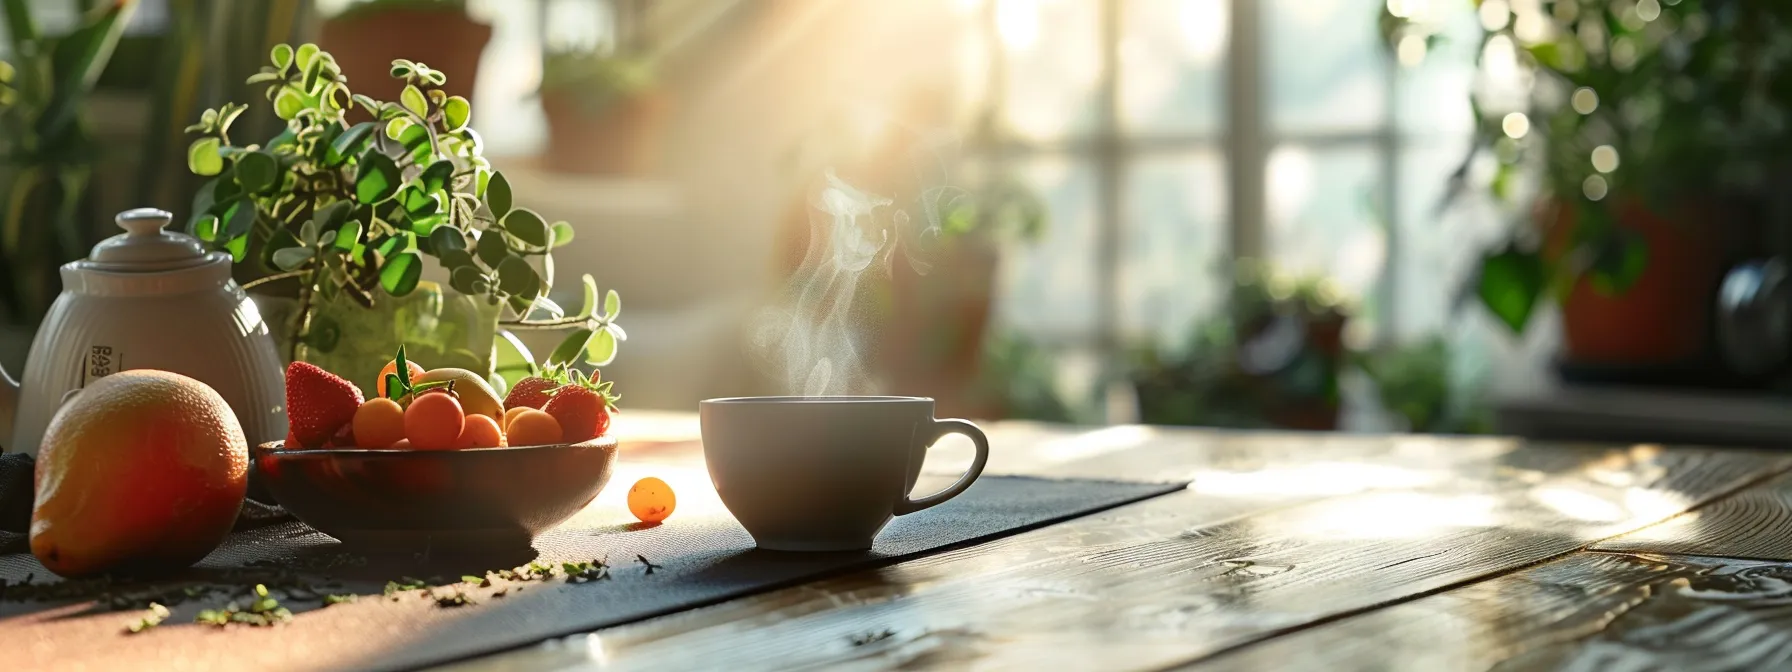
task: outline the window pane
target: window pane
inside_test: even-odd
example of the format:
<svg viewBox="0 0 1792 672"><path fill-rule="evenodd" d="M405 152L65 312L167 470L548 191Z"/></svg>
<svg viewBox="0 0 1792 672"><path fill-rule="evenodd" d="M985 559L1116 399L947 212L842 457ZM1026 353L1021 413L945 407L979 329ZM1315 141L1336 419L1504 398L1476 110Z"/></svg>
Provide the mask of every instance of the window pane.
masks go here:
<svg viewBox="0 0 1792 672"><path fill-rule="evenodd" d="M1358 302L1369 325L1374 325L1378 312L1374 291L1386 259L1386 238L1383 225L1374 208L1380 177L1376 147L1368 143L1320 149L1285 143L1272 151L1267 168L1268 253L1275 266L1284 273L1300 276L1320 276L1332 279L1345 296Z"/></svg>
<svg viewBox="0 0 1792 672"><path fill-rule="evenodd" d="M1053 340L1093 338L1096 309L1096 279L1094 263L1096 244L1096 181L1091 163L1054 158L1029 161L1018 167L1019 178L1031 186L1047 204L1051 220L1038 242L1015 244L1005 251L1001 272L1001 293L998 306L1000 320L1032 337Z"/></svg>
<svg viewBox="0 0 1792 672"><path fill-rule="evenodd" d="M1119 48L1121 80L1119 92L1122 120L1129 130L1147 133L1194 133L1214 131L1221 122L1224 80L1224 57L1227 46L1228 0L1133 0L1124 8L1124 34Z"/></svg>
<svg viewBox="0 0 1792 672"><path fill-rule="evenodd" d="M1503 213L1490 202L1483 187L1471 187L1446 210L1438 210L1450 175L1456 171L1468 151L1469 140L1465 138L1458 141L1417 146L1402 152L1399 179L1401 196L1396 285L1393 292L1400 308L1399 325L1394 325L1397 338L1414 338L1446 327L1459 291L1486 246L1507 233L1509 224Z"/></svg>
<svg viewBox="0 0 1792 672"><path fill-rule="evenodd" d="M1369 130L1383 125L1388 109L1386 98L1388 57L1377 27L1377 11L1384 0L1270 0L1264 4L1263 22L1266 44L1267 101L1273 130L1286 132Z"/></svg>
<svg viewBox="0 0 1792 672"><path fill-rule="evenodd" d="M1093 0L996 0L996 32L1007 58L1006 113L1008 122L1016 133L1028 139L1050 139L1089 131L1097 122L1094 97L1100 74L1100 3Z"/></svg>
<svg viewBox="0 0 1792 672"><path fill-rule="evenodd" d="M1218 263L1227 240L1224 225L1227 208L1222 158L1215 152L1203 151L1181 156L1152 156L1133 164L1127 176L1126 212L1129 220L1121 263L1122 327L1129 337L1154 337L1165 343L1183 343L1194 321L1212 314L1222 298Z"/></svg>
<svg viewBox="0 0 1792 672"><path fill-rule="evenodd" d="M1424 55L1416 64L1404 64L1400 71L1401 82L1398 91L1398 120L1402 130L1409 133L1444 133L1465 135L1474 129L1469 96L1475 79L1477 51L1481 43L1481 25L1474 6L1469 3L1433 3L1425 19L1440 37L1427 46L1424 39L1416 38L1412 47Z"/></svg>

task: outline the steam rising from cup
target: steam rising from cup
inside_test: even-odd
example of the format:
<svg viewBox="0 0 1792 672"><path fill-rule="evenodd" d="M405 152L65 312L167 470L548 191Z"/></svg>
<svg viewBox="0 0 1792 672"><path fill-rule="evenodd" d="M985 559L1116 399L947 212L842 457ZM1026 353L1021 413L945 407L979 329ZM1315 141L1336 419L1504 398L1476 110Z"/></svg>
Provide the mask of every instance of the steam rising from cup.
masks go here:
<svg viewBox="0 0 1792 672"><path fill-rule="evenodd" d="M751 345L756 360L791 393L812 396L870 393L876 385L865 363L860 341L865 320L860 312L862 283L876 278L866 274L881 260L886 280L905 234L909 234L907 212L892 208L892 198L868 193L840 179L830 170L820 191L811 199L810 234L805 256L790 281L782 302L759 313L752 328ZM924 263L910 259L918 272L926 272Z"/></svg>

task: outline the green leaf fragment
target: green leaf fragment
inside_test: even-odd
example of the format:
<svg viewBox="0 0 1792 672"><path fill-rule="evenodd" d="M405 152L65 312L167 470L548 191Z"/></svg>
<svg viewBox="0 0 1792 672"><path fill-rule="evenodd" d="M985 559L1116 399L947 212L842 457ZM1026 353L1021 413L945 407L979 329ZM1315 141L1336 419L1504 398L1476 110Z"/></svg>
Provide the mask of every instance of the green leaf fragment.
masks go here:
<svg viewBox="0 0 1792 672"><path fill-rule="evenodd" d="M586 347L594 332L588 328L578 328L567 334L548 356L544 363L550 366L563 365L574 361Z"/></svg>
<svg viewBox="0 0 1792 672"><path fill-rule="evenodd" d="M369 149L363 156L359 163L359 168L355 187L357 200L363 204L370 205L382 202L396 194L402 180L400 172L394 161L375 150Z"/></svg>
<svg viewBox="0 0 1792 672"><path fill-rule="evenodd" d="M213 176L219 174L223 168L224 161L219 152L220 140L214 137L196 139L189 147L187 157L189 170L197 175L206 176Z"/></svg>
<svg viewBox="0 0 1792 672"><path fill-rule="evenodd" d="M416 289L422 270L422 264L417 254L410 252L405 252L388 257L380 272L380 282L383 289L389 294L396 297L406 296Z"/></svg>

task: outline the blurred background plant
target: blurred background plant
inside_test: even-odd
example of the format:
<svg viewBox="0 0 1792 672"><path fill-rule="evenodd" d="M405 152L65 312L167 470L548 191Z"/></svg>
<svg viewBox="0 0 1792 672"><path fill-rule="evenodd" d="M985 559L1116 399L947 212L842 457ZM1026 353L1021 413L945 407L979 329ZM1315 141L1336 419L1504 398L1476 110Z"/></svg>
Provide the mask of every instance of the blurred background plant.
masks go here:
<svg viewBox="0 0 1792 672"><path fill-rule="evenodd" d="M8 85L5 110L0 110L0 142L5 154L4 215L0 222L0 306L9 325L35 325L62 287L55 270L64 262L83 257L94 242L93 211L85 194L103 149L92 136L82 115L88 98L108 64L136 4L130 0L106 4L86 13L75 29L65 35L45 35L39 29L26 0L4 0L10 63L4 68Z"/></svg>
<svg viewBox="0 0 1792 672"><path fill-rule="evenodd" d="M1762 232L1762 223L1792 215L1782 186L1792 173L1792 131L1785 114L1792 101L1792 79L1775 75L1792 63L1792 3L1707 0L1543 0L1540 11L1521 14L1516 2L1476 0L1482 30L1478 50L1482 81L1472 98L1476 140L1451 179L1445 206L1470 189L1477 158L1491 154L1497 167L1486 188L1499 200L1520 201L1534 178L1538 195L1508 239L1486 251L1470 291L1513 332L1523 332L1541 302L1556 301L1564 309L1564 359L1571 364L1630 369L1697 368L1710 360L1711 306L1718 280L1727 265L1765 249L1770 236L1784 247L1784 231ZM1445 28L1417 2L1389 2L1381 9L1382 34L1395 52L1416 39L1431 44Z"/></svg>
<svg viewBox="0 0 1792 672"><path fill-rule="evenodd" d="M1373 385L1382 409L1399 420L1394 429L1419 433L1480 434L1493 432L1491 406L1486 403L1482 381L1456 373L1457 363L1448 340L1439 334L1409 344L1353 354L1352 364L1364 372Z"/></svg>
<svg viewBox="0 0 1792 672"><path fill-rule="evenodd" d="M1151 424L1197 425L1248 428L1336 429L1339 421L1340 381L1347 359L1342 337L1352 310L1330 281L1318 276L1293 276L1278 272L1265 263L1243 260L1235 265L1227 318L1206 321L1194 329L1185 345L1177 350L1148 345L1136 348L1130 376L1137 392L1140 421Z"/></svg>

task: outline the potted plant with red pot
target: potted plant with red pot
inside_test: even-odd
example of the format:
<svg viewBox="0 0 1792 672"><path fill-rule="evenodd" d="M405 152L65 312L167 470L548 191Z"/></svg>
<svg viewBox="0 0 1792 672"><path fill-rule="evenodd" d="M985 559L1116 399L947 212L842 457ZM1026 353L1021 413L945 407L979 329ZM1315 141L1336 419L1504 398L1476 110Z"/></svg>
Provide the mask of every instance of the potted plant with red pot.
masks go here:
<svg viewBox="0 0 1792 672"><path fill-rule="evenodd" d="M1191 425L1254 429L1275 428L1320 431L1334 430L1339 426L1340 378L1349 358L1342 341L1351 310L1330 282L1320 277L1298 278L1280 274L1258 261L1238 260L1225 315L1199 323L1186 343L1170 349L1151 343L1134 351L1129 374L1137 395L1140 421L1150 424Z"/></svg>
<svg viewBox="0 0 1792 672"><path fill-rule="evenodd" d="M544 56L542 83L539 95L549 130L549 140L544 158L548 168L563 172L615 175L642 175L656 170L662 134L669 111L668 99L655 84L652 69L645 60L587 50L553 51Z"/></svg>
<svg viewBox="0 0 1792 672"><path fill-rule="evenodd" d="M471 99L483 50L492 37L492 27L469 16L465 0L362 0L322 22L318 43L321 49L335 56L343 74L358 90L381 100L396 100L402 91L402 82L389 75L393 60L404 59L425 63L448 77L443 89L446 94Z"/></svg>
<svg viewBox="0 0 1792 672"><path fill-rule="evenodd" d="M1712 337L1718 285L1728 267L1762 250L1760 209L1785 181L1792 129L1780 119L1792 105L1792 88L1785 79L1764 74L1783 70L1791 59L1777 46L1792 37L1792 4L1685 0L1659 3L1622 0L1556 0L1533 10L1513 5L1481 6L1483 70L1493 58L1535 79L1518 104L1485 94L1475 98L1476 142L1450 184L1452 197L1469 188L1470 168L1482 153L1494 154L1498 168L1487 187L1499 199L1510 199L1514 185L1531 172L1541 177L1541 193L1526 226L1484 256L1470 290L1504 324L1521 333L1540 303L1553 300L1562 308L1563 346L1558 369L1569 379L1621 382L1740 383L1718 366ZM1382 25L1390 45L1431 38L1440 26L1384 9Z"/></svg>

